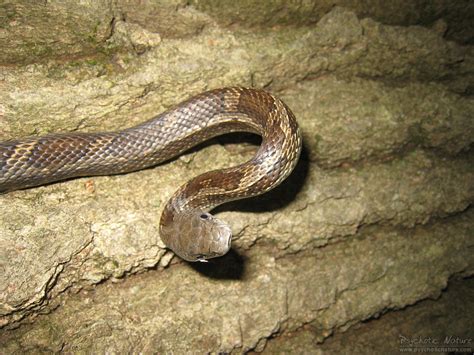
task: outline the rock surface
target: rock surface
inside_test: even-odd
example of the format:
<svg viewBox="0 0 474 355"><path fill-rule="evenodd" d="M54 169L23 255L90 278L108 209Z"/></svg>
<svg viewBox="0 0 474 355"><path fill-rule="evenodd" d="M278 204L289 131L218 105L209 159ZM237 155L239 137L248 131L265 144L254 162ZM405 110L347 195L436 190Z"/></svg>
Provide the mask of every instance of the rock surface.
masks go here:
<svg viewBox="0 0 474 355"><path fill-rule="evenodd" d="M474 273L474 217L471 205L474 198L473 115L474 56L466 27L454 29L450 23L462 10L443 1L414 9L408 6L395 17L388 7L366 9L348 1L344 7L286 6L276 0L262 9L257 1L251 1L239 12L214 1L170 1L135 7L126 2L85 2L67 8L68 2L54 1L29 7L18 1L1 4L0 44L5 48L0 61L0 140L59 131L89 131L121 129L143 121L203 90L232 85L263 87L281 97L292 108L302 128L305 148L295 172L276 190L254 199L236 202L218 209L219 216L229 222L234 232L233 252L206 265L185 264L165 249L157 231L161 209L178 186L204 171L238 164L252 157L258 147L248 135L218 138L166 164L129 175L84 178L0 195L0 348L2 352L46 351L185 352L262 351L271 337L268 349L292 334L302 334L310 326L312 342L324 342L333 332L341 333L364 321L428 298L437 298L452 277L467 277ZM71 29L71 19L82 24ZM38 50L28 49L31 41Z"/></svg>
<svg viewBox="0 0 474 355"><path fill-rule="evenodd" d="M290 332L284 336L275 338L269 341L265 349L266 353L301 353L322 354L349 353L373 353L396 354L401 352L446 353L471 353L474 348L474 341L472 337L474 304L474 279L461 282L453 281L439 299L433 300L425 300L416 305L397 312L391 312L381 317L359 325L346 332L338 332L328 339L322 344L318 344L317 332L310 325L306 326L295 332Z"/></svg>

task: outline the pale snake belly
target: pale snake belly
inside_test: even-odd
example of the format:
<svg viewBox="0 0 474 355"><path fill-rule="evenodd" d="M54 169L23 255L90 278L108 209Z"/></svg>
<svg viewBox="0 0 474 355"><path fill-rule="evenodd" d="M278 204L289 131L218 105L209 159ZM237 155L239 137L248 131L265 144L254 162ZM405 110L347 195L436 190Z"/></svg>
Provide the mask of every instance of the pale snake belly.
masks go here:
<svg viewBox="0 0 474 355"><path fill-rule="evenodd" d="M152 166L172 158L212 137L231 132L250 132L262 136L262 142L256 155L250 160L240 165L225 169L210 171L194 178L178 189L165 206L160 221L160 235L164 243L179 256L188 261L202 261L225 254L230 248L232 233L228 224L207 213L217 206L230 201L259 195L279 185L290 173L297 163L301 150L302 140L296 120L292 112L281 100L262 90L239 88L218 89L202 93L183 102L171 109L142 124L116 132L51 134L45 136L0 142L0 192L7 192L80 176L108 175L129 172Z"/></svg>

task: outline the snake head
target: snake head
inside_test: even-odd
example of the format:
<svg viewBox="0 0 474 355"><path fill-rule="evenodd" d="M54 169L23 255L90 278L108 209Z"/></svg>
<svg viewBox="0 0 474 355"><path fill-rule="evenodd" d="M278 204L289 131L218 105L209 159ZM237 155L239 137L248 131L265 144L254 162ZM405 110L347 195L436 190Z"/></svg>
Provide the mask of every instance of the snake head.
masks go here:
<svg viewBox="0 0 474 355"><path fill-rule="evenodd" d="M232 232L230 228L226 223L206 212L193 210L195 211L184 212L174 215L172 222L161 226L161 236L166 245L179 256L184 259L191 262L198 261L204 262L209 259L222 256L230 250Z"/></svg>

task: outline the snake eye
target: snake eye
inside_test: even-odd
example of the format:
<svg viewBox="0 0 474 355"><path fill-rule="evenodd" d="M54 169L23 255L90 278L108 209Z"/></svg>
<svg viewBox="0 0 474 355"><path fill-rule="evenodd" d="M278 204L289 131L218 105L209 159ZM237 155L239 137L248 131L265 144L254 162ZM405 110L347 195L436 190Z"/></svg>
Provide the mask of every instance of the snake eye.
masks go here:
<svg viewBox="0 0 474 355"><path fill-rule="evenodd" d="M207 220L209 217L209 215L205 213L204 213L200 215L200 218L204 220Z"/></svg>

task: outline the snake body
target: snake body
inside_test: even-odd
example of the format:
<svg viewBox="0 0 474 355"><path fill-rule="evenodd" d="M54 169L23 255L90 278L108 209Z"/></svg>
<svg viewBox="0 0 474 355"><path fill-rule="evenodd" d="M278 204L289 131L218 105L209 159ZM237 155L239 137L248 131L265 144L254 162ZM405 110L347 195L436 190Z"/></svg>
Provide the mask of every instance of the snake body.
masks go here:
<svg viewBox="0 0 474 355"><path fill-rule="evenodd" d="M213 90L202 93L183 102L171 109L142 124L116 132L51 134L45 136L0 142L0 193L44 184L79 176L107 175L134 171L160 163L178 155L192 147L215 136L230 132L242 131L255 133L262 136L262 143L255 157L239 166L207 172L194 178L178 189L165 206L160 221L160 234L164 243L177 254L188 261L201 261L224 254L230 249L231 231L227 224L209 214L210 210L223 203L261 194L275 187L287 177L295 166L300 154L302 141L296 119L290 110L281 100L262 90L233 87Z"/></svg>

